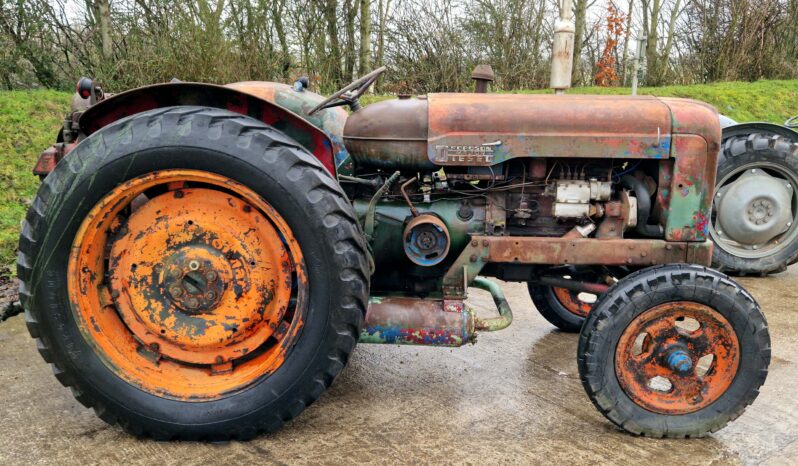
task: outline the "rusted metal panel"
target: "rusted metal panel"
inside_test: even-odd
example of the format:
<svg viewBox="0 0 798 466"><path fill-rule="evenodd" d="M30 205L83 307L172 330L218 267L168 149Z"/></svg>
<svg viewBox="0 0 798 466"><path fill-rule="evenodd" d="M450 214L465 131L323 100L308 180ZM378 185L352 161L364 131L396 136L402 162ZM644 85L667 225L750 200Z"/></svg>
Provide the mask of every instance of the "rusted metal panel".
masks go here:
<svg viewBox="0 0 798 466"><path fill-rule="evenodd" d="M597 264L612 265L638 265L643 266L686 261L688 245L684 243L675 243L659 240L610 239L598 240L587 238L572 239L568 238L514 237L485 237L489 242L487 260L491 262L537 264L562 264L585 265Z"/></svg>
<svg viewBox="0 0 798 466"><path fill-rule="evenodd" d="M357 111L348 118L344 132L344 139L348 150L359 165L379 167L392 169L399 168L419 168L434 169L435 165L426 157L427 145L428 111L426 99L393 99L369 105Z"/></svg>
<svg viewBox="0 0 798 466"><path fill-rule="evenodd" d="M430 94L429 99L429 130L427 151L428 159L438 165L490 165L518 157L652 158L666 158L670 156L671 114L669 107L657 98L649 97L522 95L502 94Z"/></svg>
<svg viewBox="0 0 798 466"><path fill-rule="evenodd" d="M718 152L710 147L717 147L712 143L708 144L702 136L694 135L675 135L673 139L674 169L666 204L665 239L672 241L705 241L708 237L708 232L715 181Z"/></svg>
<svg viewBox="0 0 798 466"><path fill-rule="evenodd" d="M235 89L217 85L194 83L164 83L134 89L115 95L100 102L86 110L81 116L79 121L81 132L86 136L115 121L127 116L157 108L186 105L215 107L228 110L257 119L276 128L295 140L313 154L332 174L336 174L336 160L341 157L340 151L345 150L341 144L332 140L329 135L304 118L290 110L257 96Z"/></svg>
<svg viewBox="0 0 798 466"><path fill-rule="evenodd" d="M327 133L331 140L334 150L336 167L339 173L344 174L351 173L354 168L352 159L344 146L343 139L344 126L349 114L344 109L339 107L320 110L312 115L307 115L311 109L324 100L323 96L307 90L297 91L291 86L282 83L258 81L248 81L228 84L224 86L231 88L275 104L300 116L318 128Z"/></svg>
<svg viewBox="0 0 798 466"><path fill-rule="evenodd" d="M385 297L373 296L370 301L360 338L360 343L374 343L424 345L458 347L472 340L475 328L474 317L461 300L450 301L393 296Z"/></svg>
<svg viewBox="0 0 798 466"><path fill-rule="evenodd" d="M702 242L672 242L663 240L570 238L487 236L474 236L443 277L442 285L445 296L452 297L464 296L468 285L473 282L486 263L542 264L547 265L569 264L574 265L610 265L647 266L659 264L690 262L709 266L711 259L712 243L708 241Z"/></svg>

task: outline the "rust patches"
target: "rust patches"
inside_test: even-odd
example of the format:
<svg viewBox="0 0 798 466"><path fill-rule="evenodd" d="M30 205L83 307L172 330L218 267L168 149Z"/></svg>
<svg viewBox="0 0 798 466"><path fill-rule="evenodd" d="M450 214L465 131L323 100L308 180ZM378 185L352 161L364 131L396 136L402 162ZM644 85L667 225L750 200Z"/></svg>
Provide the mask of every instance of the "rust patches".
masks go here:
<svg viewBox="0 0 798 466"><path fill-rule="evenodd" d="M258 195L235 181L210 173L191 170L169 170L143 176L119 185L90 211L75 238L70 257L68 287L73 310L87 340L112 370L125 380L149 392L176 399L197 400L216 398L240 389L279 368L300 331L307 304L307 282L302 254L291 232L280 215ZM158 185L179 187L179 191L168 191L145 201L126 218L127 206L139 195ZM242 225L250 227L250 235L240 235ZM118 226L114 229L98 227L104 223Z"/></svg>
<svg viewBox="0 0 798 466"><path fill-rule="evenodd" d="M667 194L667 199L663 199L663 208L659 215L666 220L665 229L666 239L676 241L705 241L708 237L708 223L706 219L706 213L710 212L714 193L718 152L714 147L718 146L718 141L709 141L698 135L675 135L674 140L674 163L672 176L666 192L661 187L658 196Z"/></svg>
<svg viewBox="0 0 798 466"><path fill-rule="evenodd" d="M498 163L517 157L561 157L565 156L593 158L668 158L670 154L670 142L672 123L670 107L654 97L581 96L470 94L430 94L429 99L429 128L427 153L430 161L438 165L457 165L468 164L485 165ZM449 158L441 149L448 150L449 154L462 154L461 148L469 148L466 152L475 153L474 148L486 148L491 150L480 150L481 158L470 163L457 157Z"/></svg>
<svg viewBox="0 0 798 466"><path fill-rule="evenodd" d="M538 264L607 265L647 265L684 262L686 258L687 244L658 240L622 239L557 238L541 237L474 237L479 241L488 241L487 262ZM694 246L710 248L711 244L706 242Z"/></svg>
<svg viewBox="0 0 798 466"><path fill-rule="evenodd" d="M657 413L675 415L692 413L708 406L722 396L730 386L737 372L740 362L740 348L736 334L728 320L709 306L692 302L683 301L661 304L640 314L632 321L620 337L615 352L615 370L620 386L633 401L644 408Z"/></svg>
<svg viewBox="0 0 798 466"><path fill-rule="evenodd" d="M470 341L474 333L474 318L461 301L457 302L439 300L403 297L375 297L371 299L359 342L372 343L421 345L458 347Z"/></svg>
<svg viewBox="0 0 798 466"><path fill-rule="evenodd" d="M587 317L592 309L592 304L581 299L579 297L580 292L558 287L551 287L554 295L563 307L573 314L582 317Z"/></svg>

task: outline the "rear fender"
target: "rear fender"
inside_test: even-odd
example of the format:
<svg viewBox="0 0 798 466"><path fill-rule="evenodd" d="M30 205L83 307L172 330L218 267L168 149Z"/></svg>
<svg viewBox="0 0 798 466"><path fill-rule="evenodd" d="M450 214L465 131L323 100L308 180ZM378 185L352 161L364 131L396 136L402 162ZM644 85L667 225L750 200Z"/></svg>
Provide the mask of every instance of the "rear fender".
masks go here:
<svg viewBox="0 0 798 466"><path fill-rule="evenodd" d="M761 133L778 135L794 142L798 143L798 132L792 130L786 127L776 124L764 122L752 122L725 126L722 131L724 141L730 137L756 133Z"/></svg>
<svg viewBox="0 0 798 466"><path fill-rule="evenodd" d="M331 174L336 175L336 156L340 157L340 152L346 153L344 147L324 131L295 113L261 97L228 87L201 83L166 83L142 87L118 94L104 100L89 108L82 114L79 121L80 139L85 138L105 126L127 116L157 108L186 105L214 107L231 111L257 119L283 132L303 146L317 158Z"/></svg>

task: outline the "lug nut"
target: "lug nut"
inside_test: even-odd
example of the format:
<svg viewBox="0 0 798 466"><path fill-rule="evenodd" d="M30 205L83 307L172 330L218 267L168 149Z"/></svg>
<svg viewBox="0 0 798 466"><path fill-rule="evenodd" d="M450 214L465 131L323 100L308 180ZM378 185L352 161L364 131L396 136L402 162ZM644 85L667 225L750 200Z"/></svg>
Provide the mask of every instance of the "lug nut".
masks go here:
<svg viewBox="0 0 798 466"><path fill-rule="evenodd" d="M190 270L195 271L199 269L200 265L198 261L194 260L193 260L189 262L189 268Z"/></svg>
<svg viewBox="0 0 798 466"><path fill-rule="evenodd" d="M213 271L209 271L206 273L206 277L208 281L215 281L218 277L218 276L217 272Z"/></svg>
<svg viewBox="0 0 798 466"><path fill-rule="evenodd" d="M212 300L216 298L216 293L212 291L210 291L205 294L205 298L209 300Z"/></svg>
<svg viewBox="0 0 798 466"><path fill-rule="evenodd" d="M187 306L192 309L198 307L199 303L197 299L192 297L193 298L188 299L186 303Z"/></svg>

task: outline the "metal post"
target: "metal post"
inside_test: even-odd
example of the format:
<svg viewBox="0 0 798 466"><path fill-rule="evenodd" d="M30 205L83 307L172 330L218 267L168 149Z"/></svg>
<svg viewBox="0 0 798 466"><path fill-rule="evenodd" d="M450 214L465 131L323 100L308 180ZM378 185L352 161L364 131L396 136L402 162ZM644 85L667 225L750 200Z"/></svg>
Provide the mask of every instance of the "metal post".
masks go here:
<svg viewBox="0 0 798 466"><path fill-rule="evenodd" d="M635 96L637 95L639 75L640 69L640 64L643 58L643 54L645 49L645 45L647 41L647 37L644 35L637 39L637 48L635 56L633 62L632 85L632 95Z"/></svg>
<svg viewBox="0 0 798 466"><path fill-rule="evenodd" d="M575 26L573 20L573 0L561 0L559 17L556 21L554 27L554 36L552 52L552 63L550 87L554 89L556 94L563 94L565 90L571 87L571 83L573 63L574 43Z"/></svg>

